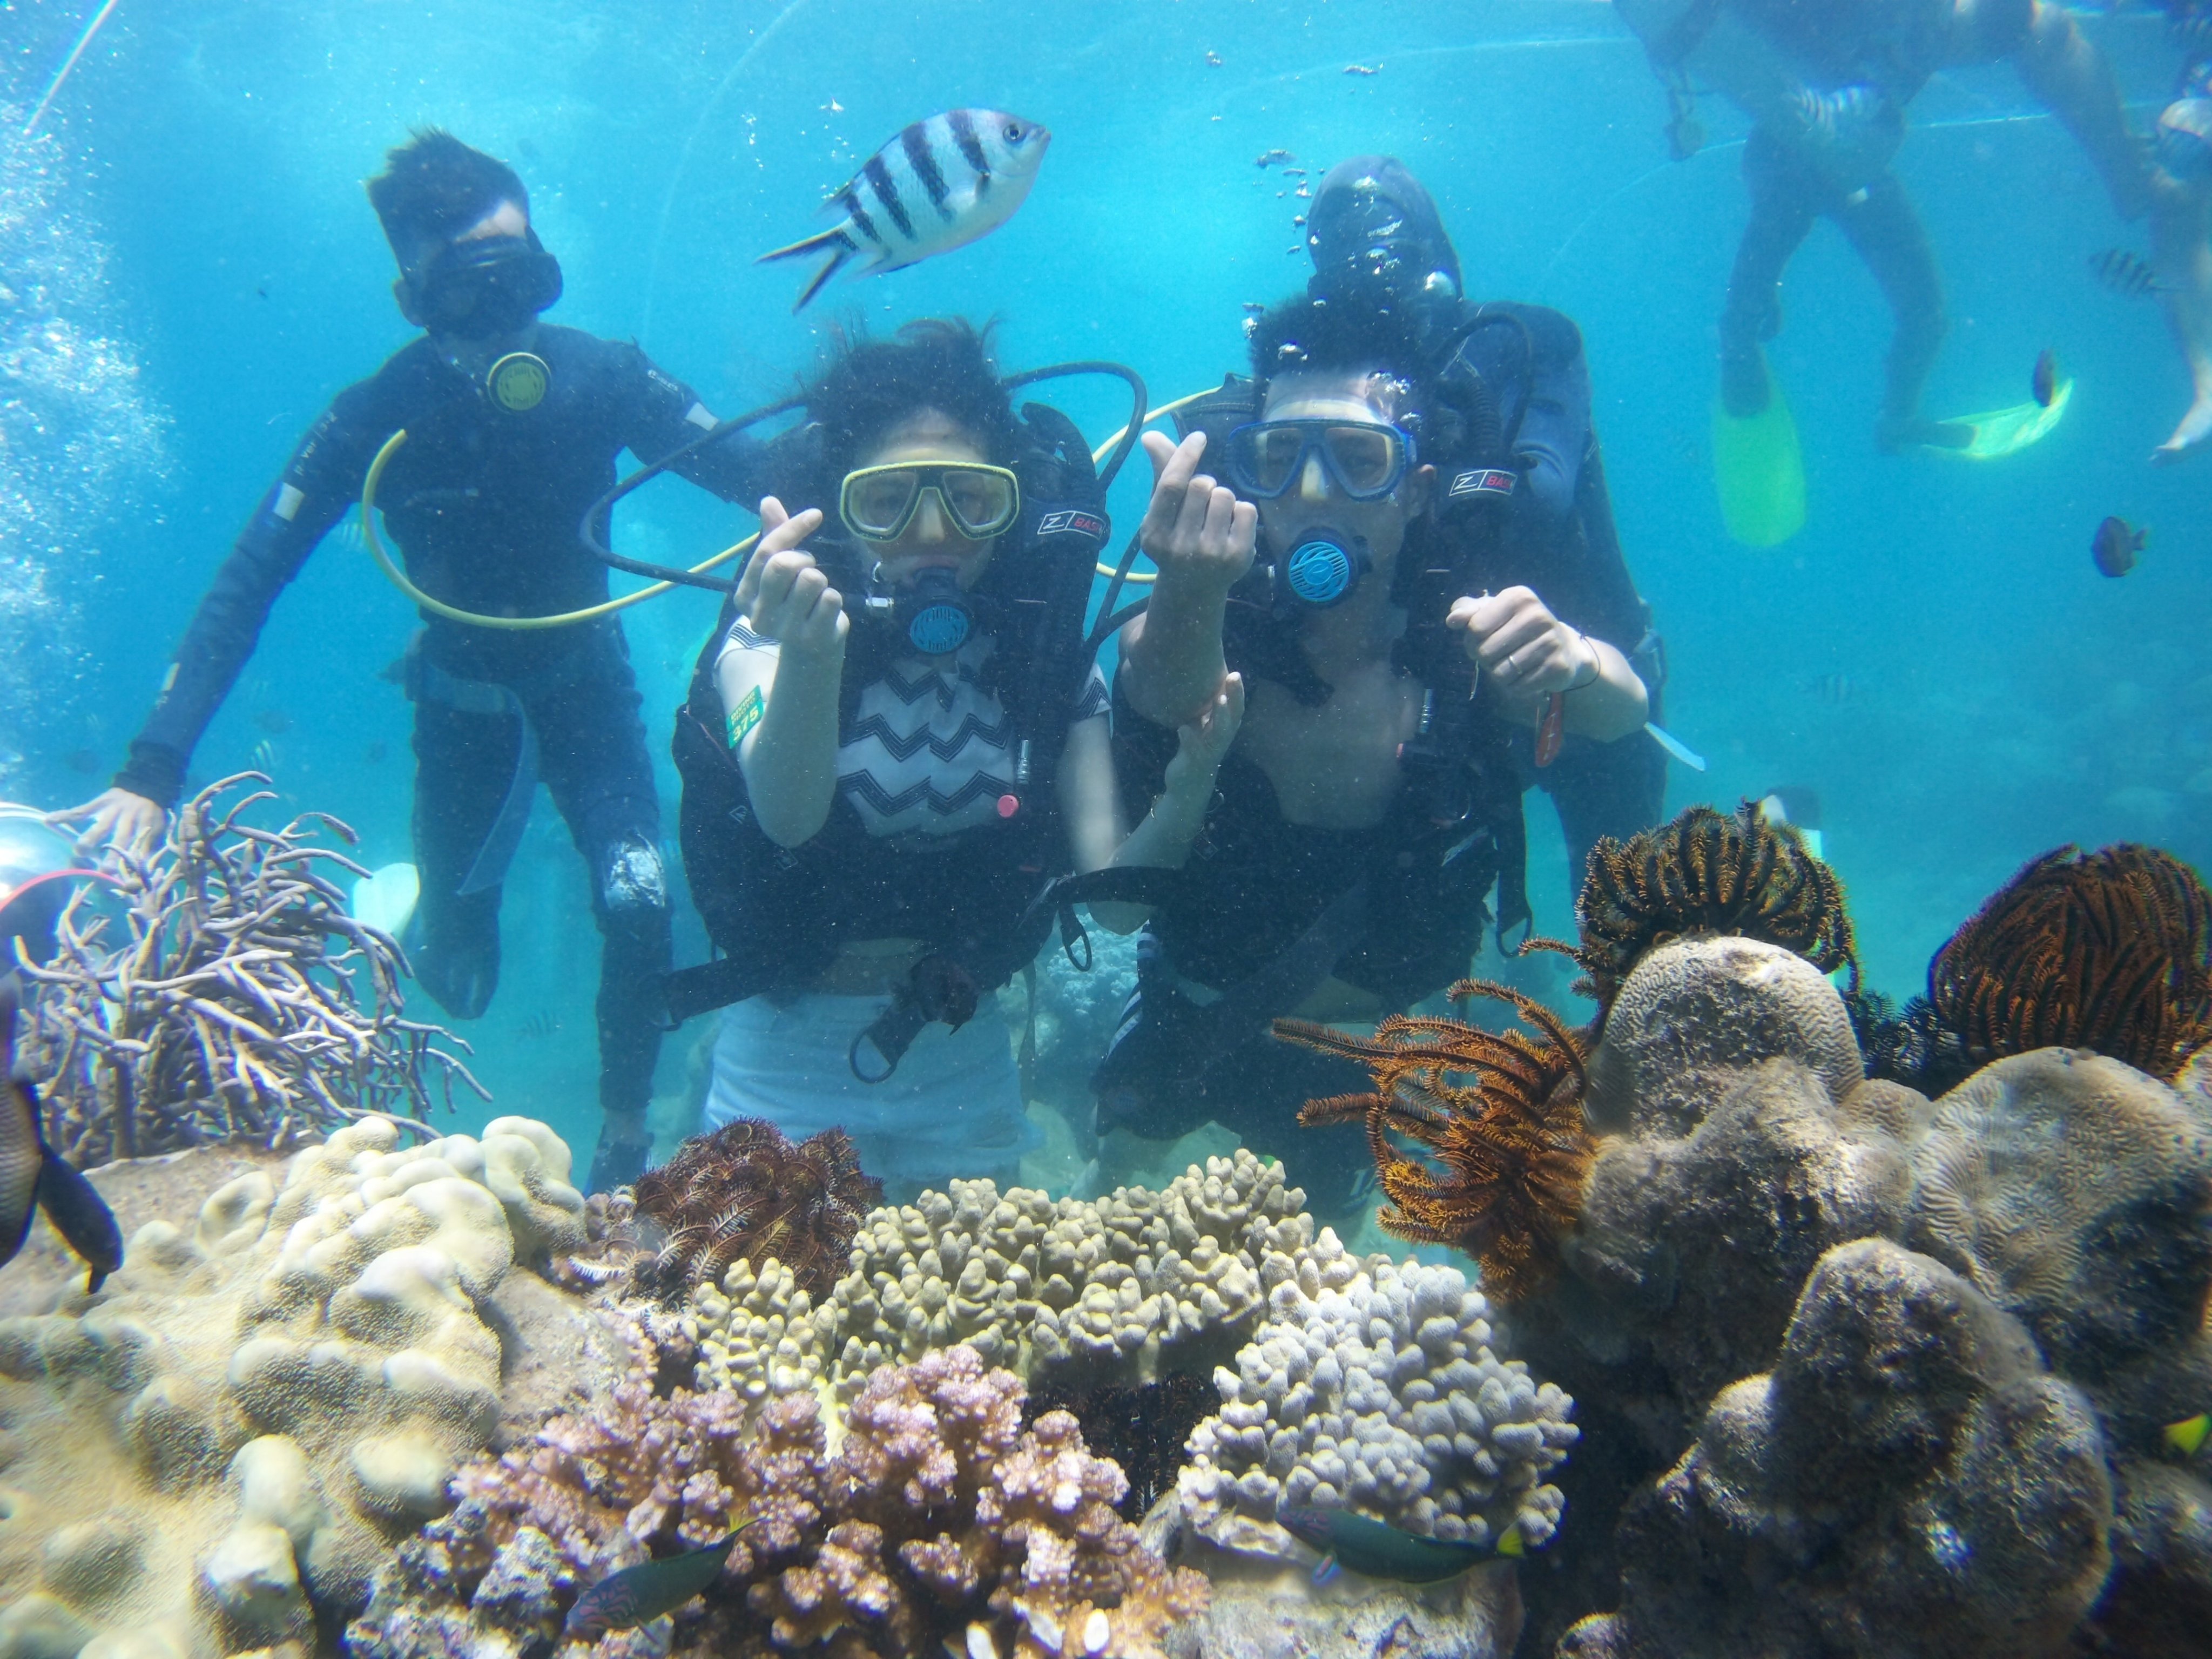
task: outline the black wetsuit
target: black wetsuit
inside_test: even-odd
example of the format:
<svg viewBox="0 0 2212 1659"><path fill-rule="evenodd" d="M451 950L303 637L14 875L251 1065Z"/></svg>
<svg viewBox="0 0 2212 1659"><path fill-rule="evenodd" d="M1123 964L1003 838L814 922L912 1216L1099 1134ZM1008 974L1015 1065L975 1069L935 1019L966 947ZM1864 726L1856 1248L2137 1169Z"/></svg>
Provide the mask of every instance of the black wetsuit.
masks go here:
<svg viewBox="0 0 2212 1659"><path fill-rule="evenodd" d="M1507 926L1521 901L1521 793L1535 778L1550 786L1571 829L1629 834L1655 817L1664 761L1645 762L1644 733L1610 744L1571 741L1549 772L1538 771L1526 726L1496 719L1482 697L1459 740L1442 744L1445 782L1429 767L1401 763L1400 787L1382 823L1364 830L1329 830L1287 823L1267 776L1232 746L1180 890L1158 907L1139 945L1139 985L1096 1079L1098 1127L1169 1139L1211 1118L1277 1158L1318 1211L1343 1212L1368 1162L1358 1129L1301 1130L1294 1120L1304 1101L1368 1088L1362 1068L1272 1039L1267 1026L1332 975L1374 994L1386 1008L1401 1010L1465 976L1480 946L1494 884ZM1528 585L1569 625L1634 653L1644 618L1609 539L1593 544L1573 514L1548 533L1501 534L1469 550L1462 571L1468 592ZM1177 735L1133 711L1117 687L1114 738L1118 772L1133 802L1158 795ZM1297 674L1283 672L1282 644L1232 623L1224 639L1229 666L1251 678L1274 678L1297 696ZM1582 469L1575 491L1603 493L1601 476ZM1466 696L1447 686L1438 702Z"/></svg>
<svg viewBox="0 0 2212 1659"><path fill-rule="evenodd" d="M586 607L608 598L607 568L580 544L577 527L592 502L613 486L621 451L653 461L698 435L714 422L690 389L659 373L636 347L541 323L529 345L550 368L550 386L536 408L509 413L421 337L340 395L307 434L222 566L188 627L170 677L116 784L167 805L180 795L188 757L253 648L275 599L324 536L359 497L371 459L397 428L410 434L382 477L376 502L417 586L459 609L495 615L545 615ZM598 1007L603 1109L614 1115L643 1111L660 1040L653 1001L671 951L656 793L625 641L615 617L550 630L491 630L428 616L409 657L408 692L416 703L414 837L422 883L412 957L418 977L451 1014L481 1015L497 982L500 880L538 776L545 782L593 877L592 909L604 940ZM680 469L727 499L743 499L753 450L721 443Z"/></svg>

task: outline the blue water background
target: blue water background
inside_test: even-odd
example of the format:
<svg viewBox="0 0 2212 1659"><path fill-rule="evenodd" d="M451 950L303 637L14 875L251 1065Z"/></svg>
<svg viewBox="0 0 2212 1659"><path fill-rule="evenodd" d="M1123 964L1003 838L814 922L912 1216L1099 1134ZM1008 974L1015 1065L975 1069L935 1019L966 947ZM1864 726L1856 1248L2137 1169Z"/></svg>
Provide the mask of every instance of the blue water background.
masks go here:
<svg viewBox="0 0 2212 1659"><path fill-rule="evenodd" d="M2002 68L1942 77L1919 101L1899 172L1923 206L1948 276L1954 325L1928 402L1938 415L2019 402L2038 350L2051 346L2081 384L2066 423L2033 452L1999 465L1876 455L1870 436L1888 320L1871 283L1832 230L1820 230L1792 268L1773 362L1804 437L1812 520L1784 548L1747 552L1721 529L1708 439L1715 316L1743 210L1738 121L1708 98L1706 150L1670 164L1662 96L1638 49L1598 0L944 2L911 11L868 0L715 0L715 3L121 3L54 105L34 155L87 257L106 251L91 305L167 428L159 474L126 514L76 502L60 551L13 546L61 598L67 649L7 685L17 738L1 793L51 805L88 796L121 758L196 598L296 438L331 398L410 337L386 294L392 270L360 184L412 125L441 124L515 164L568 283L554 320L643 343L725 415L785 392L836 323L883 331L927 313L997 314L1008 367L1109 355L1139 368L1158 401L1211 383L1240 362L1242 303L1278 300L1304 281L1294 183L1255 158L1282 147L1311 173L1362 149L1398 153L1436 192L1476 294L1560 306L1583 326L1626 555L1669 642L1668 723L1712 768L1672 773L1670 806L1804 784L1824 796L1827 852L1849 885L1870 980L1900 994L1919 987L1929 952L2021 860L2058 842L2149 839L2204 863L2212 762L2206 470L2144 465L2185 404L2186 383L2154 309L2098 290L2087 257L2143 238L2116 222L2081 155ZM353 823L371 866L408 857L408 708L377 673L403 649L415 620L349 535L331 538L285 598L192 769L204 781L268 757L287 800ZM815 228L814 204L904 122L964 103L1042 120L1056 137L1029 204L981 244L902 274L838 283L802 318L788 311L802 273L752 256ZM587 1145L595 1118L591 1002L598 962L581 865L543 798L507 890L505 977L489 1015L468 1030L501 1109L538 1114ZM670 825L677 789L665 739L713 600L684 593L627 614ZM623 515L626 550L688 562L751 528L746 515L670 483ZM21 0L0 10L8 100L32 104L94 8ZM2173 68L2152 19L2088 14L2143 124ZM1532 885L1540 931L1571 931L1571 896L1548 805L1531 796ZM2116 582L2091 568L2090 532L2110 512L2153 527L2141 568ZM1060 399L1097 437L1121 418L1110 386ZM1114 502L1124 533L1140 512L1139 459ZM705 949L685 909L678 955ZM672 1089L690 1044L663 1060Z"/></svg>

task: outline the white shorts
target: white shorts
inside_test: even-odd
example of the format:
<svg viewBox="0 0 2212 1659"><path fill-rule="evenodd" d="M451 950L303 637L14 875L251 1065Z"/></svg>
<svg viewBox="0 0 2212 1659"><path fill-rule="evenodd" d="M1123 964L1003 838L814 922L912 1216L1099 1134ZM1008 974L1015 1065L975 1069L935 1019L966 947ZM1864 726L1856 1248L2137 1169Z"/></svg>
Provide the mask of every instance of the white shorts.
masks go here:
<svg viewBox="0 0 2212 1659"><path fill-rule="evenodd" d="M854 1076L848 1058L851 1043L887 1006L884 997L804 994L781 1006L758 996L726 1008L713 1055L713 1077L702 1119L709 1132L739 1116L767 1119L795 1141L833 1127L843 1128L857 1146L862 1170L884 1181L888 1198L902 1200L926 1186L942 1189L950 1177L989 1176L1007 1186L1017 1177L1021 1153L1033 1143L1005 1021L993 996L983 997L977 1014L956 1032L933 1023L924 1027L889 1080L866 1085Z"/></svg>

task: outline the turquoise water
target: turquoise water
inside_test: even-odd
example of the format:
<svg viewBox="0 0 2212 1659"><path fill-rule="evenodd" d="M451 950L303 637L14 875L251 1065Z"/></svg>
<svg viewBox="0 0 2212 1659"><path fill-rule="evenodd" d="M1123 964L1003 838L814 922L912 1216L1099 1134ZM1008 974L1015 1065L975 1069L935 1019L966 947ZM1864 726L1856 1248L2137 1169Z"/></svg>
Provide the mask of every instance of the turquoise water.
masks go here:
<svg viewBox="0 0 2212 1659"><path fill-rule="evenodd" d="M1824 796L1827 852L1850 885L1870 981L1902 995L1950 929L2027 857L2064 841L2154 840L2201 865L2212 858L2212 711L2205 465L2154 471L2143 459L2181 411L2187 386L2154 310L2096 289L2087 256L2142 239L2114 221L2081 154L2002 68L1942 77L1922 98L1898 170L1927 217L1948 280L1954 326L1927 400L1936 415L2017 403L2045 346L2080 380L2067 422L2035 450L1996 465L1876 455L1870 437L1888 319L1869 281L1832 231L1819 231L1792 267L1774 362L1804 434L1812 517L1783 549L1750 554L1723 532L1708 454L1715 317L1743 210L1737 118L1708 98L1709 146L1685 164L1667 161L1664 101L1639 49L1598 0L940 4L908 12L861 0L647 4L119 3L31 138L21 125L95 8L19 3L3 10L0 240L5 453L0 453L0 795L56 806L92 795L122 757L197 596L303 428L410 336L388 298L389 258L359 185L411 125L440 124L514 164L568 283L552 320L642 343L725 415L781 394L841 321L878 330L944 311L998 315L1009 368L1105 355L1138 368L1158 401L1212 382L1241 360L1240 306L1289 294L1307 274L1287 180L1254 159L1285 148L1316 177L1346 153L1395 152L1436 193L1475 294L1561 307L1583 328L1626 557L1670 645L1668 724L1712 764L1671 775L1669 808L1803 784ZM379 674L416 624L349 535L333 535L283 600L193 767L202 781L264 760L288 800L348 819L371 866L407 858L408 708ZM814 204L904 123L959 104L1001 107L1048 125L1056 137L1028 205L982 243L904 273L840 282L796 319L797 271L752 258L813 228ZM592 997L598 962L581 865L543 798L507 889L504 982L471 1037L500 1110L542 1115L582 1146L594 1133ZM677 792L665 738L713 599L684 593L628 614L670 825ZM744 514L672 483L626 508L622 545L642 556L694 560L751 528ZM2165 95L2172 63L2153 18L2083 18L2113 60L2141 124ZM1532 885L1540 932L1571 931L1570 894L1547 803L1530 797ZM2153 529L2142 568L2117 582L2091 568L2089 534L2112 512ZM1111 390L1093 386L1063 401L1095 438L1120 419ZM667 1045L661 1087L682 1089L689 1037ZM678 959L698 960L704 936L679 905ZM1133 475L1113 503L1124 532L1141 509Z"/></svg>

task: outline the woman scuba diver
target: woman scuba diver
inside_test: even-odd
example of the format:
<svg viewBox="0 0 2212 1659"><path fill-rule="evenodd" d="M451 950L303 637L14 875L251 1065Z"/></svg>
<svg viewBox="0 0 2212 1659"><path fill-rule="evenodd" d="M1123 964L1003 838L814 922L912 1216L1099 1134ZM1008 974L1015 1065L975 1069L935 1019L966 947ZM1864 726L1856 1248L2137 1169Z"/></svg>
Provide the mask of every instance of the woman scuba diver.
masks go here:
<svg viewBox="0 0 2212 1659"><path fill-rule="evenodd" d="M677 736L684 854L695 898L738 993L716 1041L706 1128L742 1115L769 1118L793 1138L840 1125L895 1197L958 1174L1014 1178L1029 1130L1007 1032L990 994L1035 957L1052 914L1030 903L1048 877L1116 864L1179 865L1196 834L1243 703L1235 686L1183 732L1174 781L1137 833L1125 836L1107 734L1107 690L1092 663L1082 623L1105 522L1102 489L1080 434L1057 410L1032 403L1017 416L982 333L957 319L910 324L890 340L850 343L803 392L805 424L772 446L770 469L783 493L761 502L763 534L700 663Z"/></svg>

